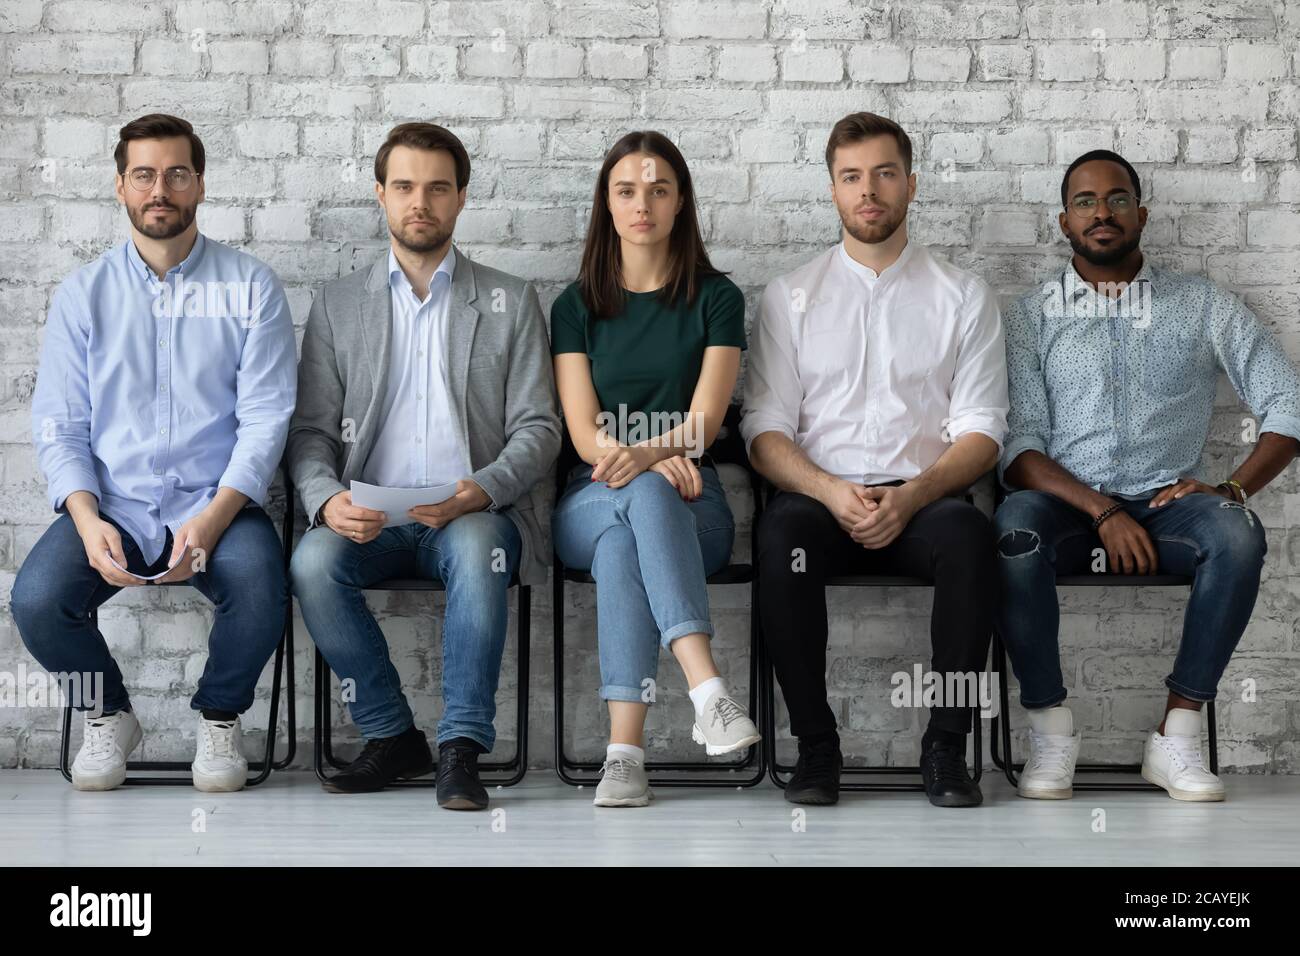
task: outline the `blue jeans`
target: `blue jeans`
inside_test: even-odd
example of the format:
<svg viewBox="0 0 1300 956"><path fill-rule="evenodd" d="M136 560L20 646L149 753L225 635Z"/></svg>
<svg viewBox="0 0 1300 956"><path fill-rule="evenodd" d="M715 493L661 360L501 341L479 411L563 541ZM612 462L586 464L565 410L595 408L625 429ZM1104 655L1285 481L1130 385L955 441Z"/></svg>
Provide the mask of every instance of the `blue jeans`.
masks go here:
<svg viewBox="0 0 1300 956"><path fill-rule="evenodd" d="M1210 701L1252 614L1267 546L1262 523L1249 509L1214 494L1193 493L1153 510L1147 507L1151 496L1122 502L1124 511L1146 529L1158 554L1158 573L1188 575L1194 579L1174 668L1164 683L1175 694L1194 701ZM1019 491L1008 496L995 514L1000 592L999 629L1020 684L1022 705L1029 709L1057 705L1067 697L1060 668L1058 635L1059 617L1055 576L1090 572L1093 550L1102 546L1088 516L1047 492Z"/></svg>
<svg viewBox="0 0 1300 956"><path fill-rule="evenodd" d="M244 713L253 703L256 682L283 635L288 591L279 536L263 509L254 506L241 509L208 557L205 570L190 577L187 582L215 604L215 614L209 635L207 660L190 707ZM122 589L106 582L89 563L72 517L64 513L47 529L24 562L11 593L11 612L27 649L48 673L92 672L104 674L104 711L125 709L130 702L121 673L100 631L90 623L89 614ZM101 516L119 529L128 570L150 575L165 570L172 546L170 531L161 554L153 565L146 564L135 540L106 515Z"/></svg>
<svg viewBox="0 0 1300 956"><path fill-rule="evenodd" d="M389 654L388 644L366 602L362 589L389 578L412 577L441 581L447 589L442 651L444 712L436 730L438 745L457 737L469 738L489 752L495 744L495 697L507 631L507 591L519 564L522 542L513 520L501 513L476 512L463 515L437 530L415 522L383 529L373 541L358 544L321 525L305 534L292 556L290 573L306 627L336 676L354 681L355 699L348 703L351 718L366 739L397 736L413 726L414 719Z"/></svg>
<svg viewBox="0 0 1300 956"><path fill-rule="evenodd" d="M657 674L660 645L667 649L673 640L692 633L714 634L709 615L706 576L728 565L734 538L734 521L715 468L700 468L704 491L699 499L688 503L663 475L646 471L618 490L590 480L592 466L578 465L570 475L569 482L551 517L556 554L567 567L591 572L596 581L598 640L603 699L649 703L644 693Z"/></svg>

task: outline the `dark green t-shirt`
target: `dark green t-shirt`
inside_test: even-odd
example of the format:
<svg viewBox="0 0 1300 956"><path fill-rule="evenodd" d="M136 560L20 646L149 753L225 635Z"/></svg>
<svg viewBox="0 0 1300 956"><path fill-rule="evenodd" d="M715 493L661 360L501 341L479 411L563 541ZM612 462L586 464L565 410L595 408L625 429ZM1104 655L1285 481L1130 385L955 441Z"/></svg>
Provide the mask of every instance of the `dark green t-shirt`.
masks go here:
<svg viewBox="0 0 1300 956"><path fill-rule="evenodd" d="M682 299L672 306L661 302L658 291L639 293L627 292L623 312L607 318L593 318L584 303L577 282L568 286L551 308L552 354L585 353L590 360L593 383L602 411L617 415L622 404L627 412L687 414L699 379L705 349L713 345L745 348L744 297L739 288L724 275L711 275L700 280L695 301L688 307Z"/></svg>

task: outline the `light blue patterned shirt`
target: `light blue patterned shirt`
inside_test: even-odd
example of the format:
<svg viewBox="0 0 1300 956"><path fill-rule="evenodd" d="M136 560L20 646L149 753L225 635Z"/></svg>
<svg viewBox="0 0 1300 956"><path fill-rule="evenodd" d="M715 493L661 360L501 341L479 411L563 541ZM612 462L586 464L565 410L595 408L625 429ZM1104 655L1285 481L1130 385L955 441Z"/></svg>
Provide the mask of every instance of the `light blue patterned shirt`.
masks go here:
<svg viewBox="0 0 1300 956"><path fill-rule="evenodd" d="M1300 376L1277 341L1239 298L1205 278L1158 269L1147 258L1133 283L1115 300L1090 288L1068 261L1051 282L1019 299L1004 315L1010 397L1009 434L999 464L999 478L1018 455L1032 449L1049 456L1083 483L1106 494L1138 496L1187 476L1214 483L1204 472L1202 459L1209 432L1219 370L1224 371L1237 394L1261 420L1259 430L1300 438Z"/></svg>
<svg viewBox="0 0 1300 956"><path fill-rule="evenodd" d="M54 510L62 512L68 495L82 489L98 497L100 511L116 520L136 541L148 562L160 556L168 527L174 532L209 503L220 486L231 487L261 505L281 457L296 396L296 350L291 316L281 286L271 269L255 258L199 235L189 255L160 282L129 239L66 278L55 291L49 311L32 409L34 440Z"/></svg>

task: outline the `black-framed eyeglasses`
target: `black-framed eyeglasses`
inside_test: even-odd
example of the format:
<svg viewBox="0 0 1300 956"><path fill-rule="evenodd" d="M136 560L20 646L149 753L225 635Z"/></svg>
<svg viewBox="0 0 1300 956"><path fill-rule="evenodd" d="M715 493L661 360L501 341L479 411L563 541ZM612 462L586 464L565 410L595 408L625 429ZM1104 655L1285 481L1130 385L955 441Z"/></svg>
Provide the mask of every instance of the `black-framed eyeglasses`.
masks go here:
<svg viewBox="0 0 1300 956"><path fill-rule="evenodd" d="M168 189L178 192L185 192L192 186L198 175L187 167L181 166L171 167L164 171L164 181ZM150 167L136 167L127 171L124 175L132 187L140 191L147 191L153 187L158 177L158 171Z"/></svg>
<svg viewBox="0 0 1300 956"><path fill-rule="evenodd" d="M1123 215L1137 208L1138 202L1133 194L1126 192L1117 192L1104 197L1088 195L1080 195L1073 198L1070 202L1068 207L1073 214L1081 218L1090 218L1095 215L1100 204L1105 204L1110 213L1117 215Z"/></svg>

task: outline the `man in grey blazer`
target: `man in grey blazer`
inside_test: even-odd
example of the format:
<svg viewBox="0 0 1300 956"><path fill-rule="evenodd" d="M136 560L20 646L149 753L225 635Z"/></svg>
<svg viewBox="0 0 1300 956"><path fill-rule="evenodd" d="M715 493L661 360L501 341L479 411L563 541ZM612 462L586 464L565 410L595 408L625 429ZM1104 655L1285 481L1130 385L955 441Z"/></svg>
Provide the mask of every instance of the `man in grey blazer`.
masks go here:
<svg viewBox="0 0 1300 956"><path fill-rule="evenodd" d="M561 437L544 317L531 283L470 261L451 244L455 221L465 201L471 162L458 137L433 123L406 123L394 128L375 157L376 195L389 221L390 248L372 265L325 285L310 310L300 361L298 402L288 436L289 466L311 526L292 556L291 578L311 637L342 682L352 719L367 740L360 757L324 786L332 792L368 792L432 770L432 754L404 696L383 634L365 603L361 588L390 577L441 579L447 596L443 636L443 715L438 727L438 803L451 809L484 809L489 797L478 778L477 757L494 747L495 694L507 627L507 588L515 575L524 584L543 584L551 550L542 520ZM390 487L456 486L454 496L395 517L353 505L349 488L353 479Z"/></svg>

